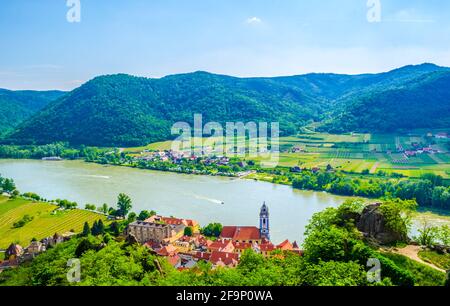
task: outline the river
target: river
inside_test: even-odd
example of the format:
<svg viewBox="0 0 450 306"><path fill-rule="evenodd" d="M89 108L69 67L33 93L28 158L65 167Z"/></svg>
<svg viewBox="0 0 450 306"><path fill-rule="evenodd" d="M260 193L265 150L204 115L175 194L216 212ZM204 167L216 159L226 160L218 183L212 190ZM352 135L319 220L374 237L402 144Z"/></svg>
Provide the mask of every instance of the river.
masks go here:
<svg viewBox="0 0 450 306"><path fill-rule="evenodd" d="M287 239L301 243L305 227L313 214L329 207L335 207L344 202L346 198L322 192L299 191L286 186L251 180L219 177L190 175L136 169L126 167L106 166L78 161L4 160L0 160L0 174L4 177L13 178L20 192L34 192L47 199L67 199L78 203L81 208L87 203L98 205L106 203L110 206L115 206L117 195L122 192L129 195L133 202L133 210L137 213L142 210L154 210L159 214L197 220L202 226L212 222L219 222L225 225L240 225L259 226L259 209L265 201L269 208L272 240L277 243ZM416 219L411 234L416 235L419 223ZM440 219L430 215L432 223L442 223ZM448 218L444 222L449 223Z"/></svg>
<svg viewBox="0 0 450 306"><path fill-rule="evenodd" d="M302 241L305 226L313 214L332 206L339 206L346 198L323 193L299 191L286 186L251 180L219 177L189 175L136 169L124 167L106 166L78 161L4 160L0 160L0 174L4 177L13 178L20 192L34 192L47 199L67 199L78 203L81 208L87 203L99 205L106 203L111 206L115 206L117 195L122 192L127 194L133 199L133 211L153 210L163 215L194 219L204 225L213 222L219 222L225 225L240 225L259 226L259 210L264 201L269 206L271 229L271 237L274 242L278 243L286 239Z"/></svg>

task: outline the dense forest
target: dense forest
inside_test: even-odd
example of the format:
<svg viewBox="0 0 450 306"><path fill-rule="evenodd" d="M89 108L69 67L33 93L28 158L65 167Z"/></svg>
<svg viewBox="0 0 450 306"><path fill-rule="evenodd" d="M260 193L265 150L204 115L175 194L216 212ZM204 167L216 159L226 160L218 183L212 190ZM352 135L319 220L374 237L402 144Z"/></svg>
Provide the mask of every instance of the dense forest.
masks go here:
<svg viewBox="0 0 450 306"><path fill-rule="evenodd" d="M16 127L21 123L26 120L39 111L52 101L57 99L62 96L65 92L55 91L13 91L2 89L0 89L0 136Z"/></svg>
<svg viewBox="0 0 450 306"><path fill-rule="evenodd" d="M419 127L423 128L450 127L450 72L436 72L420 76L418 79L409 82L400 87L388 88L384 90L352 95L344 100L331 115L331 119L324 124L320 129L337 133L350 131L391 132L399 129L410 130Z"/></svg>
<svg viewBox="0 0 450 306"><path fill-rule="evenodd" d="M175 122L184 121L192 124L194 113L202 114L204 123L214 121L224 124L229 121L279 122L282 135L295 134L301 126L313 122L322 122L322 130L345 132L350 131L389 131L422 127L449 127L450 118L450 69L429 64L407 66L387 73L358 75L312 74L287 77L263 78L238 78L201 72L170 76L159 79L140 78L122 74L98 77L51 103L35 116L22 124L13 132L7 135L1 142L16 144L44 144L60 141L66 141L74 145L119 146L136 146L171 138L170 128Z"/></svg>

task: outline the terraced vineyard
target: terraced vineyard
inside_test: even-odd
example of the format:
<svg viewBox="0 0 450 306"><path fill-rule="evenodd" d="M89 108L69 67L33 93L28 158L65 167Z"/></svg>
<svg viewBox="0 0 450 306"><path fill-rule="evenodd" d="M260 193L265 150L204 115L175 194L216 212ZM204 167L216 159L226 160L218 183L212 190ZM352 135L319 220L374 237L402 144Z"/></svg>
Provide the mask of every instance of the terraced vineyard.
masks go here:
<svg viewBox="0 0 450 306"><path fill-rule="evenodd" d="M5 197L0 197L0 249L5 249L11 242L17 242L23 246L27 246L32 238L41 239L58 233L62 234L70 231L81 232L85 221L92 225L94 221L101 219L106 223L106 217L96 213L77 209L69 211L55 211L57 207L47 203L34 202L22 199L18 199L10 200ZM24 215L28 215L34 219L21 228L14 228L13 224L22 219Z"/></svg>

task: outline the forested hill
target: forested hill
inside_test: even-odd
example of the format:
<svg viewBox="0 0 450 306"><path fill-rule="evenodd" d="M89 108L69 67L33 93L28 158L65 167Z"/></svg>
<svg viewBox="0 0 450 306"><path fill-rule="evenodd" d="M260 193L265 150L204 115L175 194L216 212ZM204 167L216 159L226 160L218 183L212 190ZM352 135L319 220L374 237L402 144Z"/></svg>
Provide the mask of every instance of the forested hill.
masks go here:
<svg viewBox="0 0 450 306"><path fill-rule="evenodd" d="M9 139L17 143L50 143L56 141L68 141L75 144L110 146L128 146L139 145L170 138L170 127L177 121L192 122L194 113L204 114L204 122L215 121L223 123L227 121L253 121L279 122L284 133L295 133L297 127L312 118L318 120L326 108L326 101L311 98L297 89L264 79L243 79L198 72L190 74L172 76L156 80L122 75L114 75L95 78L51 105L31 120L21 126Z"/></svg>
<svg viewBox="0 0 450 306"><path fill-rule="evenodd" d="M215 121L223 123L229 121L279 121L283 134L293 134L302 126L311 121L323 122L322 129L344 132L358 130L391 130L422 127L449 127L450 83L450 69L429 64L415 66L408 66L381 74L346 75L330 74L311 74L287 77L261 78L238 78L201 72L169 76L159 79L140 78L122 74L97 77L52 103L9 135L5 141L15 143L49 143L57 141L66 141L76 144L107 146L134 146L170 138L170 127L177 121L192 122L194 113L203 113L204 122Z"/></svg>
<svg viewBox="0 0 450 306"><path fill-rule="evenodd" d="M366 91L346 97L340 103L336 103L334 111L330 114L329 118L320 129L337 133L350 131L373 132L392 132L400 129L407 130L418 128L450 128L450 72L432 72L407 82L401 86L371 91Z"/></svg>
<svg viewBox="0 0 450 306"><path fill-rule="evenodd" d="M62 96L65 92L57 91L13 91L4 89L0 89L0 135L14 128L40 110L52 101L57 99Z"/></svg>

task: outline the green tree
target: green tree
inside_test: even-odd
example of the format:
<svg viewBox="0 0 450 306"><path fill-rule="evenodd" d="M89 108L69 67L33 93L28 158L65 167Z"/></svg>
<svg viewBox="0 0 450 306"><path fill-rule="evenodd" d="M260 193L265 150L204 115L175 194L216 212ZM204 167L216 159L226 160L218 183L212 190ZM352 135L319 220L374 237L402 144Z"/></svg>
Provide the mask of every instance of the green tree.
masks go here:
<svg viewBox="0 0 450 306"><path fill-rule="evenodd" d="M126 217L131 209L132 207L132 202L131 198L127 195L123 193L121 193L120 195L119 193L117 205L118 209L117 211L120 217Z"/></svg>
<svg viewBox="0 0 450 306"><path fill-rule="evenodd" d="M131 223L137 220L137 216L136 213L132 212L128 214L128 222Z"/></svg>
<svg viewBox="0 0 450 306"><path fill-rule="evenodd" d="M91 233L91 230L89 226L88 222L85 222L83 227L82 236L86 237L90 235L89 234Z"/></svg>
<svg viewBox="0 0 450 306"><path fill-rule="evenodd" d="M154 211L150 211L150 212L146 210L144 210L140 212L138 217L136 218L140 221L143 221L151 217L152 216L156 215L156 212Z"/></svg>
<svg viewBox="0 0 450 306"><path fill-rule="evenodd" d="M99 220L97 223L97 229L98 235L102 235L105 234L105 226L102 220Z"/></svg>
<svg viewBox="0 0 450 306"><path fill-rule="evenodd" d="M118 236L121 234L121 230L120 225L118 222L115 221L110 224L109 230L113 235L117 237Z"/></svg>
<svg viewBox="0 0 450 306"><path fill-rule="evenodd" d="M109 208L107 204L105 203L97 209L99 213L100 212L104 214L108 214Z"/></svg>
<svg viewBox="0 0 450 306"><path fill-rule="evenodd" d="M209 237L219 237L222 231L223 226L219 223L211 223L209 224L201 230L201 233L206 236Z"/></svg>
<svg viewBox="0 0 450 306"><path fill-rule="evenodd" d="M3 191L9 193L11 193L16 190L16 186L14 180L10 179L4 179L1 186Z"/></svg>
<svg viewBox="0 0 450 306"><path fill-rule="evenodd" d="M96 210L96 206L92 204L86 204L85 207L86 211L87 210L95 211Z"/></svg>
<svg viewBox="0 0 450 306"><path fill-rule="evenodd" d="M420 245L429 247L434 245L435 244L438 237L438 231L437 227L429 226L428 222L424 222L422 226L418 231L419 232L419 236L417 237L417 241Z"/></svg>
<svg viewBox="0 0 450 306"><path fill-rule="evenodd" d="M184 231L184 235L187 236L191 237L193 235L193 231L192 227L188 227L190 226L186 227L185 227Z"/></svg>

